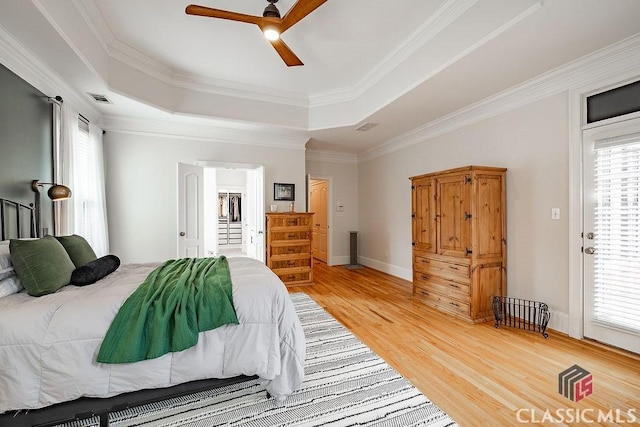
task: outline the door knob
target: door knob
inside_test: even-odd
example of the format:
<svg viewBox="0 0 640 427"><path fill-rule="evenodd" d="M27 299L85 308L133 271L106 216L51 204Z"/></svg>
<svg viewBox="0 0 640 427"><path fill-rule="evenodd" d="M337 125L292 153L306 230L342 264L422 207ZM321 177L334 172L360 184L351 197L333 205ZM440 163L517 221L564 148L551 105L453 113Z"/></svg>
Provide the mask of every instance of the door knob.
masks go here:
<svg viewBox="0 0 640 427"><path fill-rule="evenodd" d="M593 247L588 247L584 249L584 251L586 254L590 254L591 255L595 253L595 248Z"/></svg>
<svg viewBox="0 0 640 427"><path fill-rule="evenodd" d="M182 237L183 237L187 234L185 232L181 232L178 234Z"/></svg>

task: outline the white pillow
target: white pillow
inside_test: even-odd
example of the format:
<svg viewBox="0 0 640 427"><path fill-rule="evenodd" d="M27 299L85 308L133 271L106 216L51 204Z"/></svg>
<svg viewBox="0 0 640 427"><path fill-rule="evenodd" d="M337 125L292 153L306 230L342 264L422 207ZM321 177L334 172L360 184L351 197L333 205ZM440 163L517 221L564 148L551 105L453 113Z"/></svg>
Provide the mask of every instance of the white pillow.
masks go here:
<svg viewBox="0 0 640 427"><path fill-rule="evenodd" d="M16 275L13 275L1 280L0 281L0 298L14 294L24 289L20 281Z"/></svg>
<svg viewBox="0 0 640 427"><path fill-rule="evenodd" d="M12 263L10 255L9 245L9 241L7 240L5 241L0 241L0 271L1 271L9 267L12 267Z"/></svg>
<svg viewBox="0 0 640 427"><path fill-rule="evenodd" d="M15 271L13 266L9 266L0 270L0 280L4 279L10 276L15 275Z"/></svg>

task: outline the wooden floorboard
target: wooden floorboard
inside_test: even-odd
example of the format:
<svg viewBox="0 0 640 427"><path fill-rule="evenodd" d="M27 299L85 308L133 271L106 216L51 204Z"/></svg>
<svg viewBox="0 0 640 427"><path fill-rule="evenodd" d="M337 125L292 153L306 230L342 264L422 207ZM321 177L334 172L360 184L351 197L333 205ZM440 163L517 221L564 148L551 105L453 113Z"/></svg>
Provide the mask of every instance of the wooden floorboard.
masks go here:
<svg viewBox="0 0 640 427"><path fill-rule="evenodd" d="M289 288L289 292L303 292L309 295L462 426L510 426L522 424L559 425L623 425L640 425L640 356L596 343L573 339L552 330L547 340L538 333L503 327L496 329L492 323L471 324L428 307L412 297L410 282L367 268L349 270L344 266L330 267L317 261L314 267L314 284ZM573 402L558 393L558 373L576 364L593 374L593 393L579 402ZM600 414L609 418L597 423ZM573 416L583 423L572 422Z"/></svg>

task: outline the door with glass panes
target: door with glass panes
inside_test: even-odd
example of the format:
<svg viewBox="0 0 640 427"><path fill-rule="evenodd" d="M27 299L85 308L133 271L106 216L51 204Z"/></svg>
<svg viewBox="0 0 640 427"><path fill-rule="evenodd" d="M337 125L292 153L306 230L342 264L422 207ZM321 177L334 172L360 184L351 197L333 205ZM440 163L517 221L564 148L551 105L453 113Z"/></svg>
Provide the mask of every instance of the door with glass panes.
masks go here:
<svg viewBox="0 0 640 427"><path fill-rule="evenodd" d="M614 346L640 353L640 118L588 129L583 134L583 185L584 215L583 222L584 332L585 336Z"/></svg>

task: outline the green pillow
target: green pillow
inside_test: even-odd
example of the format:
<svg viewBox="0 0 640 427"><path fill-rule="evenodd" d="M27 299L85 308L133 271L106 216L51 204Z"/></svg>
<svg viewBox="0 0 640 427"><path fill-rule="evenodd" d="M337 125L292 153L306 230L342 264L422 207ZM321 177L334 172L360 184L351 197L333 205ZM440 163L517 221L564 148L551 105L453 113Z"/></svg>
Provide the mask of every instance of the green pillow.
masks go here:
<svg viewBox="0 0 640 427"><path fill-rule="evenodd" d="M40 296L51 293L68 284L75 267L65 249L54 236L47 236L36 240L22 240L12 239L9 246L14 268L18 277L29 294L33 296Z"/></svg>
<svg viewBox="0 0 640 427"><path fill-rule="evenodd" d="M56 238L63 246L76 268L83 267L88 263L97 259L97 256L89 244L84 237L75 234L68 236L58 236Z"/></svg>

